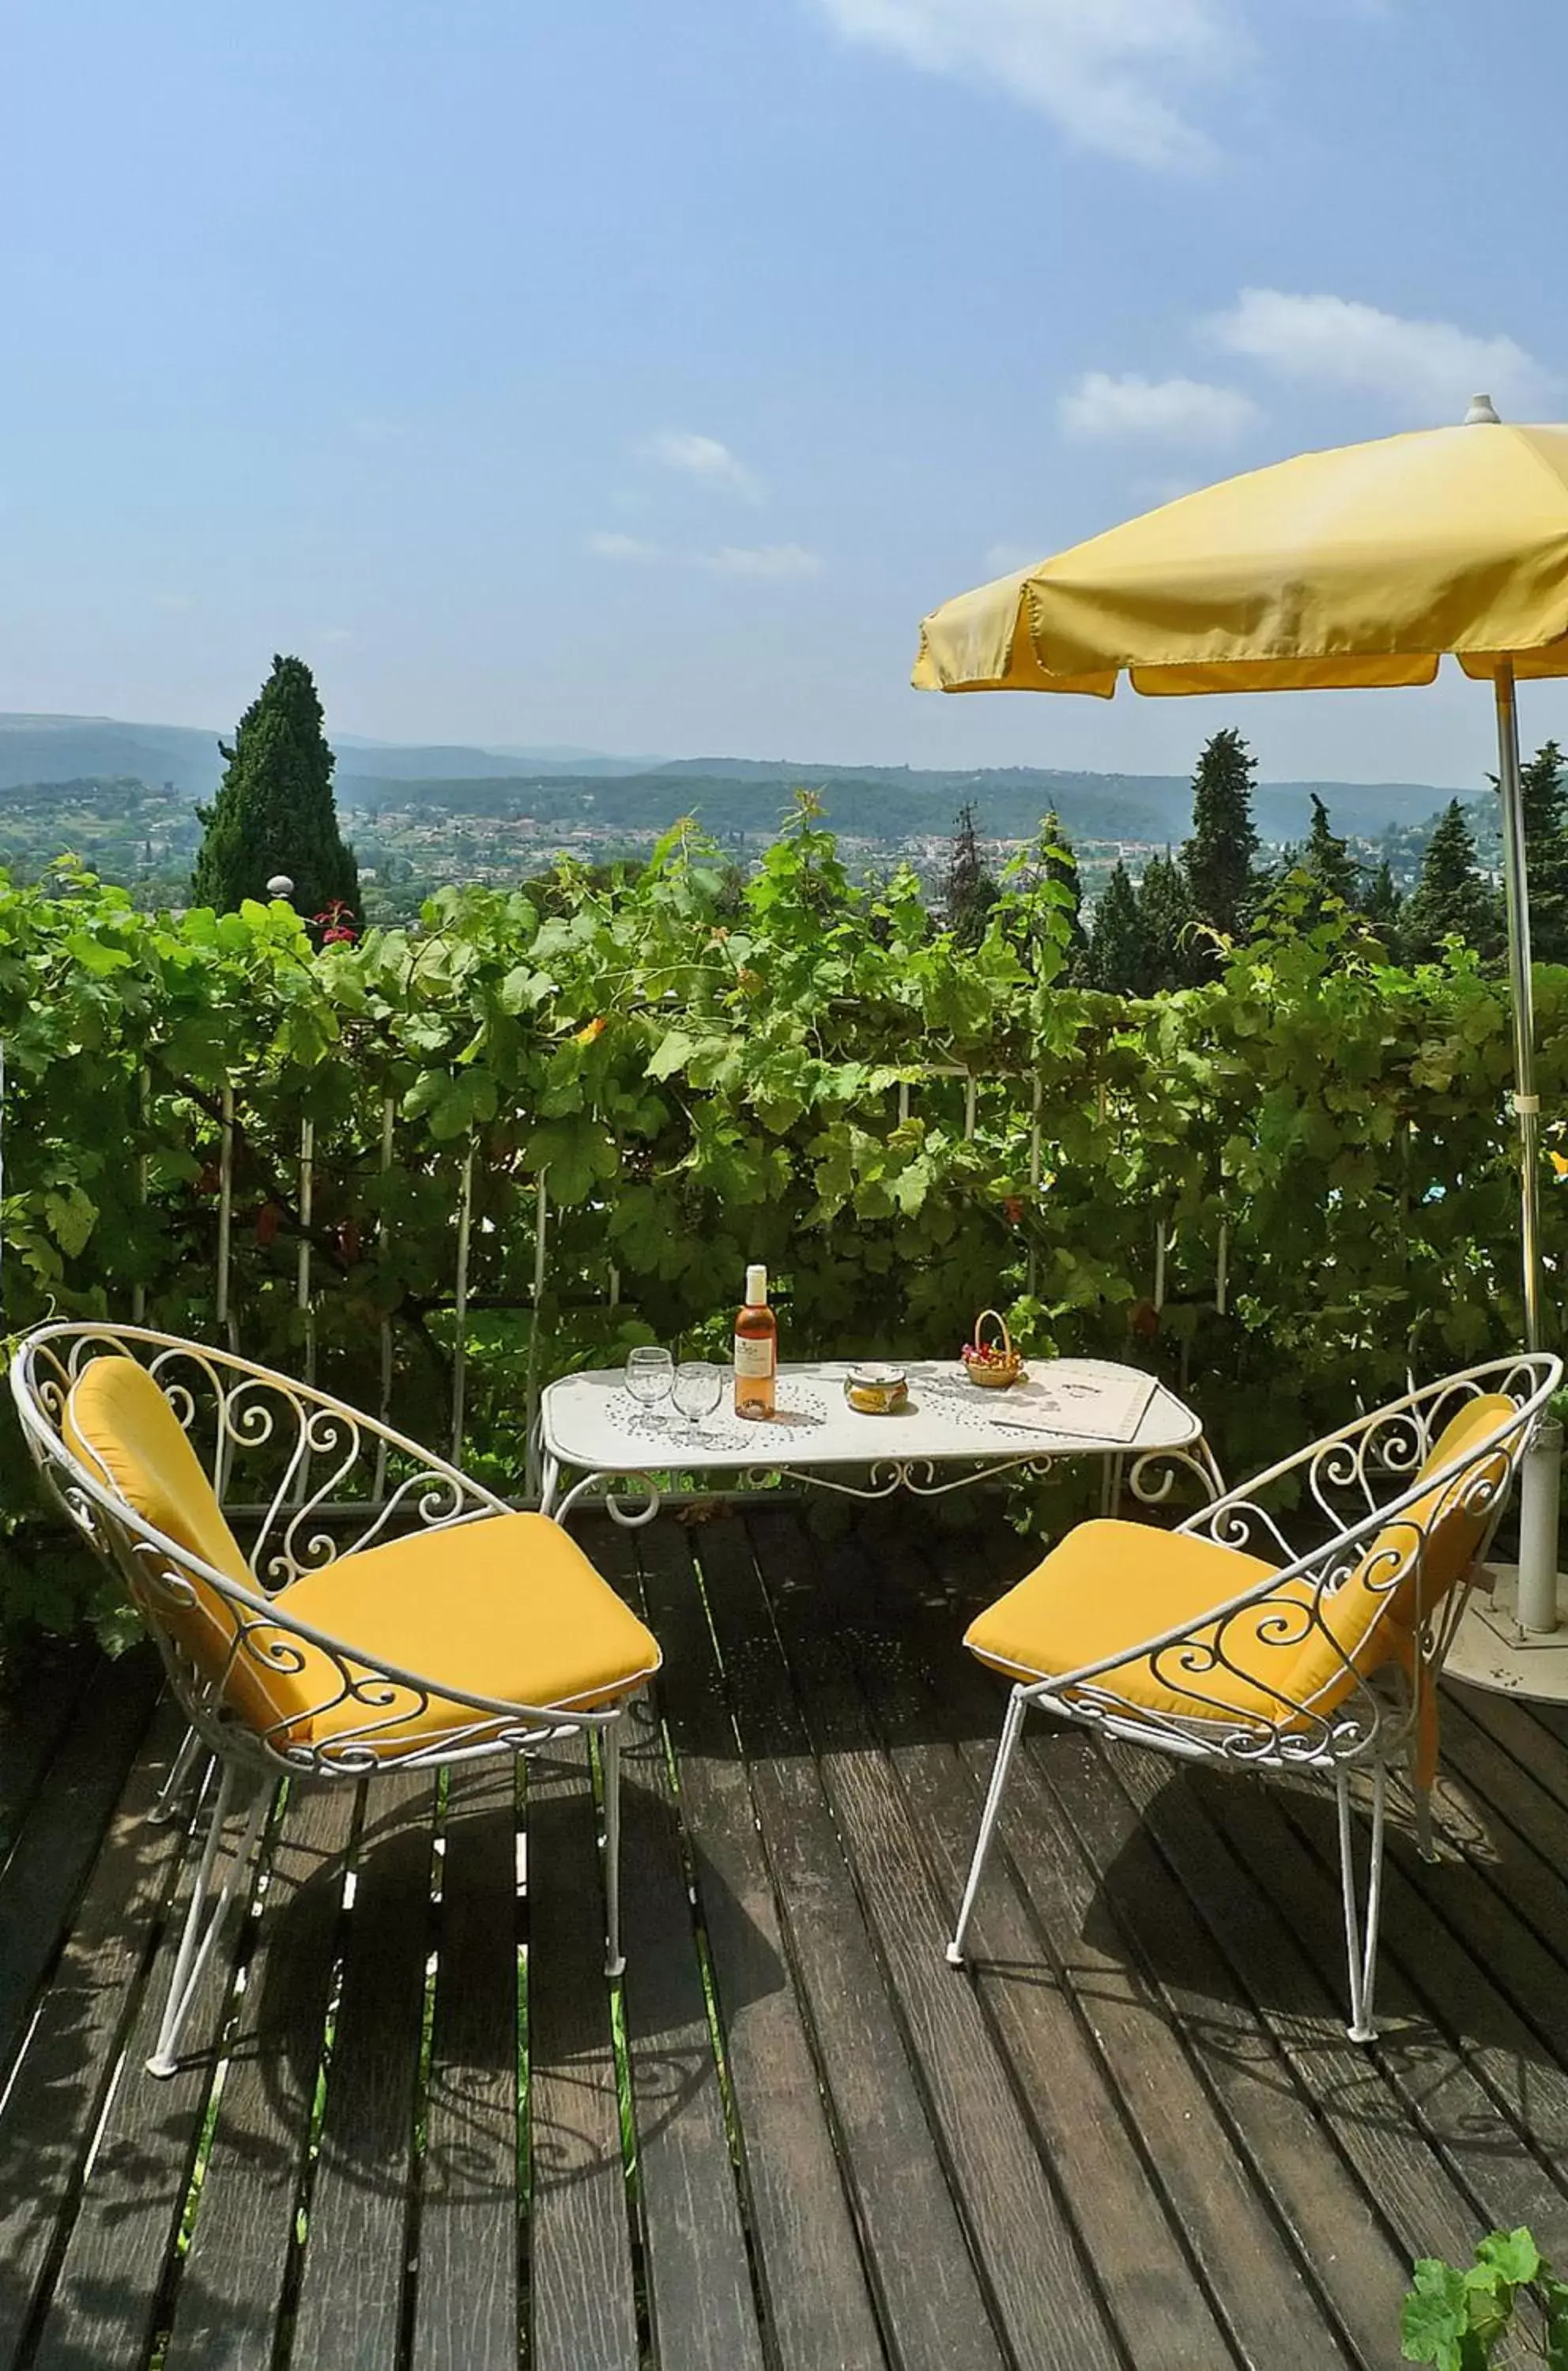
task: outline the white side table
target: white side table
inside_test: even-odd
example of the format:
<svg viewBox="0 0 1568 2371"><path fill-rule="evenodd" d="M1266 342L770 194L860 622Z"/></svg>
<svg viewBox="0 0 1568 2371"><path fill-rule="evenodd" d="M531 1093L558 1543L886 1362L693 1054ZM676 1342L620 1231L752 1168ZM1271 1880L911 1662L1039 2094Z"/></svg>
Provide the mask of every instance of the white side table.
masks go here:
<svg viewBox="0 0 1568 2371"><path fill-rule="evenodd" d="M865 1499L904 1490L934 1497L1011 1469L1045 1469L1066 1458L1098 1455L1104 1460L1103 1511L1114 1506L1124 1469L1145 1503L1159 1504L1183 1467L1213 1496L1224 1487L1196 1416L1164 1387L1138 1371L1101 1360L1036 1361L1026 1380L999 1392L969 1383L956 1361L923 1361L908 1366L910 1404L894 1416L870 1417L851 1409L844 1395L847 1361L780 1366L776 1415L768 1421L741 1420L727 1398L711 1416L692 1426L666 1401L651 1410L632 1400L620 1370L584 1371L548 1386L541 1404L542 1510L560 1522L586 1495L603 1494L612 1518L628 1529L651 1521L661 1505L660 1476L711 1472L758 1481L777 1475ZM638 1503L628 1508L610 1490L620 1481L634 1485Z"/></svg>

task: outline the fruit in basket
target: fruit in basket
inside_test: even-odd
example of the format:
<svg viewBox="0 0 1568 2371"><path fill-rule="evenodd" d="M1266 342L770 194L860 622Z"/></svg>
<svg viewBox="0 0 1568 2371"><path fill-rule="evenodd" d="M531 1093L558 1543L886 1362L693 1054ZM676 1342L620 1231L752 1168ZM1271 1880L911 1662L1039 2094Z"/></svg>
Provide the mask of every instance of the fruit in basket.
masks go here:
<svg viewBox="0 0 1568 2371"><path fill-rule="evenodd" d="M964 1374L971 1382L993 1388L1005 1387L1020 1380L1022 1374L1022 1359L1013 1344L1004 1320L994 1311L983 1312L974 1328L974 1338L963 1345L959 1356Z"/></svg>

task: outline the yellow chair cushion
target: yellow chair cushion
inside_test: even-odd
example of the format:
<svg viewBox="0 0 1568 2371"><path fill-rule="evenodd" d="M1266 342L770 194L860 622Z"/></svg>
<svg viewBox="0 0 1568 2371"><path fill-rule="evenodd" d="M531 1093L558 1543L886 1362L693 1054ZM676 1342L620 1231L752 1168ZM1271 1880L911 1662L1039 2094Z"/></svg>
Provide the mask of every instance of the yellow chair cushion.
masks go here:
<svg viewBox="0 0 1568 2371"><path fill-rule="evenodd" d="M167 1628L238 1717L279 1745L326 1745L367 1729L372 1749L390 1756L451 1738L475 1743L507 1724L435 1692L422 1706L406 1687L375 1681L378 1662L393 1663L452 1688L565 1713L593 1709L629 1693L657 1671L662 1658L654 1638L556 1523L525 1512L410 1534L303 1576L272 1596L271 1605L347 1642L367 1660L351 1668L364 1694L346 1694L343 1676L329 1656L185 1571L193 1602L171 1607L164 1591L143 1591L143 1612ZM250 1590L257 1587L192 1447L152 1375L130 1358L100 1357L85 1369L71 1392L63 1430L68 1449L154 1528Z"/></svg>
<svg viewBox="0 0 1568 2371"><path fill-rule="evenodd" d="M306 1574L279 1592L280 1608L384 1660L455 1688L570 1714L611 1703L645 1683L661 1666L661 1650L651 1635L560 1527L546 1517L525 1511L413 1534ZM310 1742L319 1746L355 1729L379 1726L378 1743L386 1752L438 1740L444 1733L505 1724L438 1694L419 1709L400 1688L385 1709L353 1699L316 1711L306 1723ZM315 1654L316 1678L328 1680L310 1701L317 1706L340 1690L341 1681L323 1655Z"/></svg>
<svg viewBox="0 0 1568 2371"><path fill-rule="evenodd" d="M1200 1624L1205 1613L1269 1579L1275 1567L1265 1561L1197 1537L1119 1520L1081 1523L1029 1575L973 1622L963 1642L981 1660L1018 1680L1056 1677L1124 1650L1179 1625ZM1214 1625L1151 1657L1130 1659L1085 1685L1148 1711L1212 1721L1238 1712L1276 1721L1288 1710L1277 1690L1300 1652L1309 1623L1310 1588L1303 1588L1287 1604L1274 1597L1231 1618L1226 1628L1225 1651L1230 1669L1215 1666L1211 1650Z"/></svg>
<svg viewBox="0 0 1568 2371"><path fill-rule="evenodd" d="M1136 1709L1199 1722L1285 1725L1330 1713L1363 1676L1396 1656L1408 1660L1412 1633L1468 1571L1491 1515L1491 1498L1506 1476L1508 1454L1501 1446L1385 1525L1339 1590L1320 1595L1309 1579L1288 1582L1216 1624L1202 1617L1268 1579L1277 1567L1202 1537L1113 1520L1082 1523L1018 1585L974 1619L964 1642L981 1660L1018 1680L1052 1679L1124 1651L1129 1658L1085 1683L1085 1695L1113 1696ZM1505 1395L1489 1395L1472 1402L1445 1428L1424 1463L1419 1480L1473 1451L1517 1412ZM1146 1657L1133 1652L1143 1640L1190 1623L1191 1635ZM1420 1527L1426 1536L1420 1563L1405 1572ZM1483 1505L1473 1503L1482 1478L1493 1486Z"/></svg>
<svg viewBox="0 0 1568 2371"><path fill-rule="evenodd" d="M1322 1601L1322 1619L1293 1679L1299 1701L1320 1712L1330 1708L1355 1684L1346 1661L1364 1673L1397 1652L1470 1570L1508 1471L1508 1452L1501 1447L1439 1487L1426 1492L1378 1533L1349 1579ZM1423 1480L1482 1446L1487 1436L1517 1417L1516 1404L1503 1394L1487 1394L1470 1403L1444 1428L1415 1478Z"/></svg>
<svg viewBox="0 0 1568 2371"><path fill-rule="evenodd" d="M107 1483L146 1523L223 1574L249 1588L255 1584L193 1447L153 1375L128 1356L100 1356L84 1367L70 1393L62 1432L67 1448L95 1478ZM226 1700L248 1725L263 1729L297 1710L298 1700L285 1673L270 1671L235 1650L238 1628L236 1609L215 1588L181 1567L179 1579L193 1592L188 1605L176 1604L148 1574L135 1592L145 1617L167 1629L206 1679L223 1685ZM144 1567L144 1558L132 1558L132 1572Z"/></svg>

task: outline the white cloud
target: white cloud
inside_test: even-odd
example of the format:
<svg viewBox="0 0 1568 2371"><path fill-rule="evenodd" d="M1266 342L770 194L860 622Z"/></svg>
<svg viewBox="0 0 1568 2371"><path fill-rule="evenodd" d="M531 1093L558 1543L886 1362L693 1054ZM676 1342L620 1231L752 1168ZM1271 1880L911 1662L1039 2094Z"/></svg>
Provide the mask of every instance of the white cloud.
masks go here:
<svg viewBox="0 0 1568 2371"><path fill-rule="evenodd" d="M724 546L710 551L678 549L622 533L600 531L587 537L587 548L592 555L609 561L641 565L662 565L699 570L721 575L778 581L809 577L820 573L824 564L819 555L797 544L748 547Z"/></svg>
<svg viewBox="0 0 1568 2371"><path fill-rule="evenodd" d="M961 74L999 84L1054 121L1080 145L1155 168L1189 167L1207 161L1211 143L1188 120L1182 107L1192 85L1220 77L1233 67L1246 46L1239 24L1240 0L816 0L816 6L846 37L881 46L929 72Z"/></svg>
<svg viewBox="0 0 1568 2371"><path fill-rule="evenodd" d="M661 561L676 557L659 546L643 538L618 532L595 532L587 537L587 549L594 556L607 560L638 562Z"/></svg>
<svg viewBox="0 0 1568 2371"><path fill-rule="evenodd" d="M1134 373L1115 377L1103 372L1086 373L1060 399L1059 415L1066 433L1082 439L1145 438L1186 445L1216 445L1232 443L1261 417L1256 403L1239 390L1179 376L1152 381Z"/></svg>
<svg viewBox="0 0 1568 2371"><path fill-rule="evenodd" d="M638 449L642 457L659 466L711 484L726 487L754 501L760 498L762 487L755 473L721 440L700 434L666 429L646 439Z"/></svg>
<svg viewBox="0 0 1568 2371"><path fill-rule="evenodd" d="M989 545L985 556L986 566L995 575L1011 574L1031 566L1043 556L1047 549L1046 544L1028 545L1014 541L1003 540Z"/></svg>
<svg viewBox="0 0 1568 2371"><path fill-rule="evenodd" d="M698 556L700 564L721 573L775 579L796 578L819 574L824 567L820 556L799 545L792 543L760 547L724 547L710 554Z"/></svg>
<svg viewBox="0 0 1568 2371"><path fill-rule="evenodd" d="M1361 302L1330 295L1298 295L1265 289L1244 289L1234 306L1209 323L1210 332L1227 350L1248 357L1285 378L1358 391L1383 399L1401 418L1421 426L1461 422L1470 395L1479 390L1492 392L1501 410L1528 410L1551 389L1551 376L1512 337L1474 335L1449 322L1405 318Z"/></svg>

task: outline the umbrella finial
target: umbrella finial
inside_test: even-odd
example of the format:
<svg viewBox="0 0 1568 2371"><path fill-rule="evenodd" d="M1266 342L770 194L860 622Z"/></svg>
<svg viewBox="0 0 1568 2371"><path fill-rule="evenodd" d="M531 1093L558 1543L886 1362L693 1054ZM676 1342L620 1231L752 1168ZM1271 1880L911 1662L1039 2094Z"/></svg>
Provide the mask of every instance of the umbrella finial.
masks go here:
<svg viewBox="0 0 1568 2371"><path fill-rule="evenodd" d="M1478 393L1472 397L1463 424L1501 424L1500 416L1493 406L1491 397L1486 393Z"/></svg>

